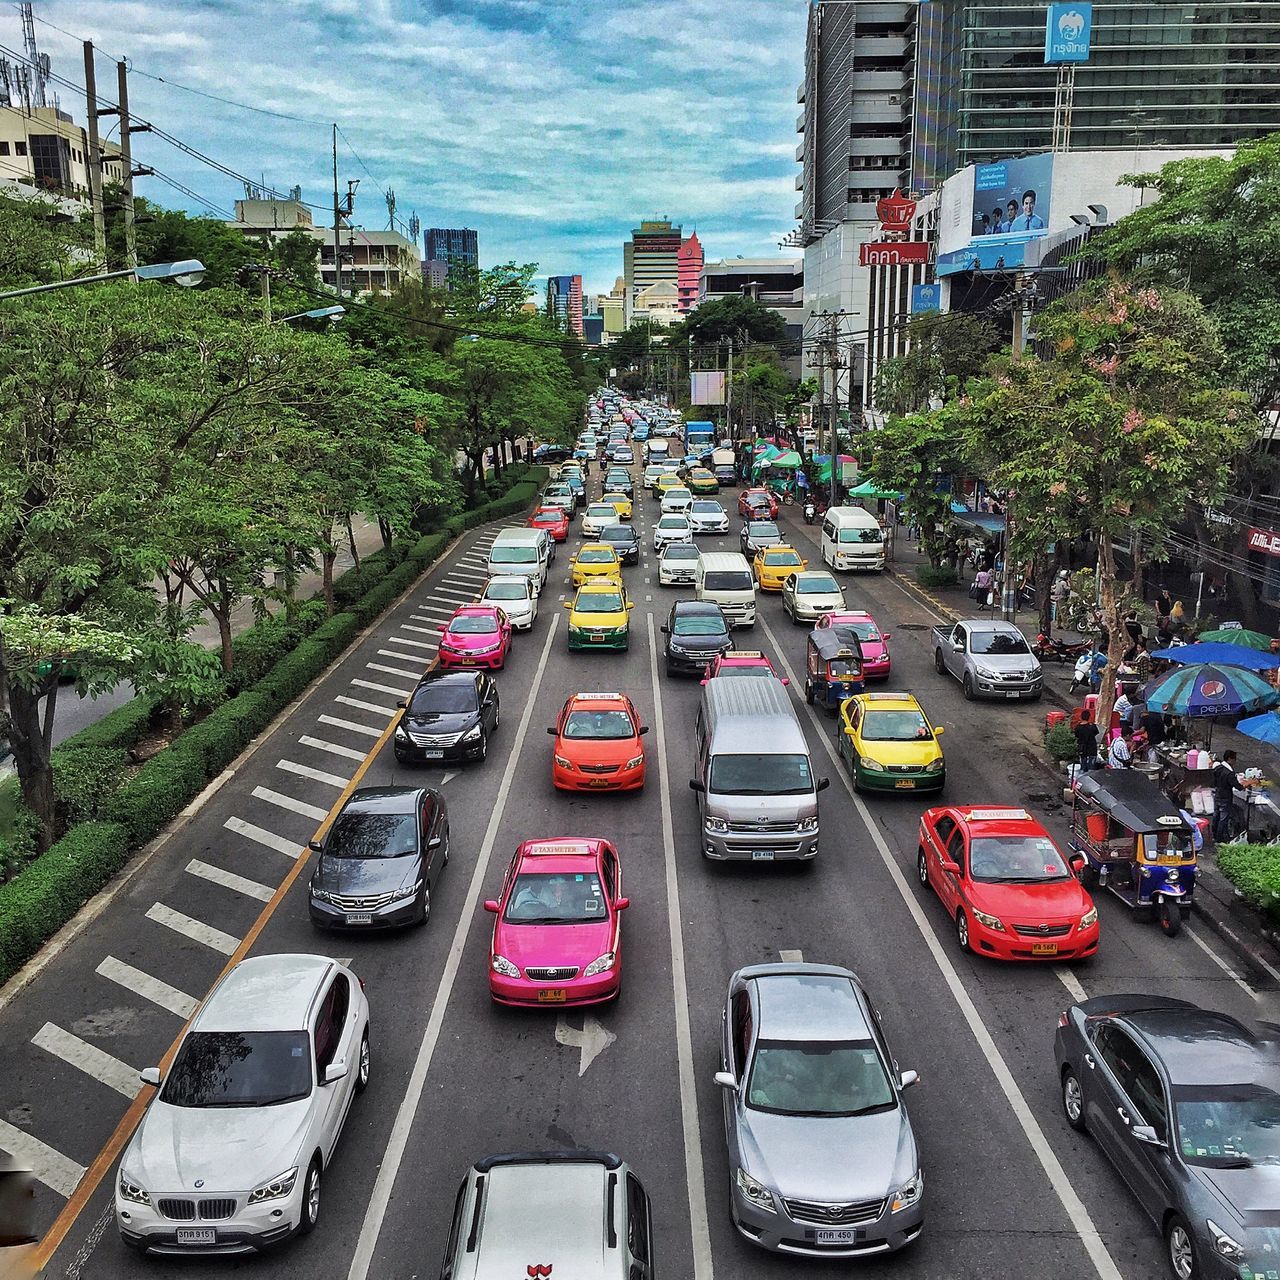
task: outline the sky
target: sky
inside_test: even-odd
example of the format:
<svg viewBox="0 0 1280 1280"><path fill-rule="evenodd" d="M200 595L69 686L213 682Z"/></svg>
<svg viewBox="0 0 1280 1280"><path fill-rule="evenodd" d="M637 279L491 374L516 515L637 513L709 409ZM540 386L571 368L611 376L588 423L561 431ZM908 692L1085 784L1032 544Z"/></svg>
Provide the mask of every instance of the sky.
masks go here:
<svg viewBox="0 0 1280 1280"><path fill-rule="evenodd" d="M512 259L539 262L539 276L581 273L587 293L607 291L622 272L622 244L641 219L668 217L701 239L707 258L772 256L794 224L797 88L803 76L806 0L270 0L35 0L36 37L57 75L83 87L82 39L96 42L99 96L115 102L115 59L130 60L130 110L226 166L284 192L298 183L318 225L332 225L331 121L339 123L339 184L358 177L356 223L372 230L389 225L382 190L394 189L401 221L416 211L423 225L476 227L483 267ZM135 161L152 166L230 216L243 185L155 137L135 136ZM210 211L158 178L139 178L135 191L168 207ZM13 6L5 6L0 45L21 51L21 30ZM57 84L62 106L84 123L84 95ZM256 113L214 98L260 108Z"/></svg>

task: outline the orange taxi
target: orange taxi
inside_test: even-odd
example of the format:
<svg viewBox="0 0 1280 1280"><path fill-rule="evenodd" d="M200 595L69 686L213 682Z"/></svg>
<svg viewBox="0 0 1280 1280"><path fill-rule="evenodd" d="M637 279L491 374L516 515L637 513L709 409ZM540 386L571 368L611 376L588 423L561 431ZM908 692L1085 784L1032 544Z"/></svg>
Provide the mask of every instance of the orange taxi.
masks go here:
<svg viewBox="0 0 1280 1280"><path fill-rule="evenodd" d="M553 727L547 729L554 738L552 781L556 789L576 791L612 790L623 791L638 790L644 786L646 773L646 754L640 738L649 731L629 697L616 691L572 694L566 701Z"/></svg>

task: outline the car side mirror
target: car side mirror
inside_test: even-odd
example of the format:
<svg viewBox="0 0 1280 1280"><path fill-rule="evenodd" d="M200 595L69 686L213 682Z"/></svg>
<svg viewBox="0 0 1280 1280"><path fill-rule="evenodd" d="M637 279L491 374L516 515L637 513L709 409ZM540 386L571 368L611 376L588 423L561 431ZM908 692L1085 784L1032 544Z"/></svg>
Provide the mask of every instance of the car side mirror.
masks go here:
<svg viewBox="0 0 1280 1280"><path fill-rule="evenodd" d="M669 635L670 633L669 627L663 623L660 628L660 632L665 635Z"/></svg>
<svg viewBox="0 0 1280 1280"><path fill-rule="evenodd" d="M905 1089L914 1085L919 1082L919 1076L917 1072L913 1070L902 1071L899 1077L899 1085L900 1089Z"/></svg>
<svg viewBox="0 0 1280 1280"><path fill-rule="evenodd" d="M784 676L780 678L782 685L789 686L790 682L788 677Z"/></svg>
<svg viewBox="0 0 1280 1280"><path fill-rule="evenodd" d="M1070 865L1074 873L1079 874L1082 872L1087 864L1084 855L1076 854L1070 858Z"/></svg>
<svg viewBox="0 0 1280 1280"><path fill-rule="evenodd" d="M642 736L646 734L650 731L650 727L646 725L639 727L638 734Z"/></svg>
<svg viewBox="0 0 1280 1280"><path fill-rule="evenodd" d="M629 897L624 896L617 899L614 904L615 910L620 911L627 909L630 905L630 901Z"/></svg>
<svg viewBox="0 0 1280 1280"><path fill-rule="evenodd" d="M627 611L634 609L635 605L634 602L627 602L626 607Z"/></svg>
<svg viewBox="0 0 1280 1280"><path fill-rule="evenodd" d="M817 781L815 788L815 792L820 792L826 790L830 785L830 778L822 778Z"/></svg>
<svg viewBox="0 0 1280 1280"><path fill-rule="evenodd" d="M886 642L892 638L892 634L887 632L883 632L881 636L882 641Z"/></svg>
<svg viewBox="0 0 1280 1280"><path fill-rule="evenodd" d="M139 1071L139 1078L142 1084L158 1087L161 1083L161 1073L159 1067L149 1067Z"/></svg>
<svg viewBox="0 0 1280 1280"><path fill-rule="evenodd" d="M960 868L958 864L950 859L944 858L940 860L940 864L943 871L950 874L959 874Z"/></svg>
<svg viewBox="0 0 1280 1280"><path fill-rule="evenodd" d="M573 602L564 602L562 607L567 610L571 610L573 606Z"/></svg>
<svg viewBox="0 0 1280 1280"><path fill-rule="evenodd" d="M314 839L308 842L308 849L314 852L323 852L323 841Z"/></svg>
<svg viewBox="0 0 1280 1280"><path fill-rule="evenodd" d="M1131 1135L1134 1140L1145 1145L1163 1149L1167 1149L1167 1143L1161 1139L1153 1127L1146 1125L1133 1125L1130 1130Z"/></svg>
<svg viewBox="0 0 1280 1280"><path fill-rule="evenodd" d="M957 641L953 640L951 643L953 651L958 652L964 652L964 643L961 641Z"/></svg>
<svg viewBox="0 0 1280 1280"><path fill-rule="evenodd" d="M715 1072L714 1081L719 1087L731 1090L737 1093L739 1085L736 1079L732 1073L727 1071Z"/></svg>
<svg viewBox="0 0 1280 1280"><path fill-rule="evenodd" d="M939 737L943 735L945 731L945 726L934 726L934 733L935 737Z"/></svg>
<svg viewBox="0 0 1280 1280"><path fill-rule="evenodd" d="M700 781L696 779L691 779L689 782L689 789L698 793L705 793L705 785Z"/></svg>
<svg viewBox="0 0 1280 1280"><path fill-rule="evenodd" d="M396 707L402 709L406 709L408 704L406 699L401 699L396 701Z"/></svg>
<svg viewBox="0 0 1280 1280"><path fill-rule="evenodd" d="M553 726L547 728L546 732L552 736L556 736L558 730Z"/></svg>
<svg viewBox="0 0 1280 1280"><path fill-rule="evenodd" d="M348 1066L346 1060L341 1058L336 1058L325 1067L322 1084L327 1086L345 1077L348 1073Z"/></svg>
<svg viewBox="0 0 1280 1280"><path fill-rule="evenodd" d="M483 908L487 913L497 914L499 910L499 902L495 899L488 899L483 901Z"/></svg>

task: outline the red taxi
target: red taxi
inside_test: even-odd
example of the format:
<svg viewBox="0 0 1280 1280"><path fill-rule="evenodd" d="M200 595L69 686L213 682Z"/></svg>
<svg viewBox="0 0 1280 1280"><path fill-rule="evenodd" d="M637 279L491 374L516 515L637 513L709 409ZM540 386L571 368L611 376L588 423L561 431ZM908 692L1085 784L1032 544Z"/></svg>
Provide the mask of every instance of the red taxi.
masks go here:
<svg viewBox="0 0 1280 1280"><path fill-rule="evenodd" d="M843 626L851 628L858 636L863 662L863 679L876 678L888 679L891 669L891 660L887 643L892 635L881 631L873 616L866 611L837 610L820 617L815 625L816 629Z"/></svg>
<svg viewBox="0 0 1280 1280"><path fill-rule="evenodd" d="M552 781L556 789L576 791L611 790L637 790L645 786L646 762L641 736L648 732L629 697L617 692L577 693L566 700L554 727L547 730L554 737Z"/></svg>
<svg viewBox="0 0 1280 1280"><path fill-rule="evenodd" d="M490 995L495 1002L517 1006L594 1004L612 999L620 992L622 969L620 914L630 903L623 895L617 848L604 839L567 837L522 842L508 866L499 898L484 901L485 910L495 915L489 962Z"/></svg>
<svg viewBox="0 0 1280 1280"><path fill-rule="evenodd" d="M560 543L566 541L570 528L569 513L562 507L543 507L536 509L526 520L527 527L537 529L546 529L554 542Z"/></svg>
<svg viewBox="0 0 1280 1280"><path fill-rule="evenodd" d="M710 679L723 676L770 677L779 679L783 685L788 685L790 681L775 670L769 658L760 651L740 650L729 650L713 658L701 683L705 685Z"/></svg>
<svg viewBox="0 0 1280 1280"><path fill-rule="evenodd" d="M927 809L920 821L917 871L921 886L935 891L954 920L960 949L1005 960L1076 960L1096 954L1099 942L1098 909L1077 878L1075 860L1070 864L1041 824L1020 808L949 807Z"/></svg>
<svg viewBox="0 0 1280 1280"><path fill-rule="evenodd" d="M441 640L438 653L440 666L444 668L466 667L499 670L504 666L511 647L512 627L504 611L496 606L471 605L459 607L441 631Z"/></svg>
<svg viewBox="0 0 1280 1280"><path fill-rule="evenodd" d="M767 517L755 517L773 519L777 517L780 502L775 494L765 488L749 488L740 493L737 506L738 515L744 519L750 519L752 510L762 510L767 507L768 511Z"/></svg>

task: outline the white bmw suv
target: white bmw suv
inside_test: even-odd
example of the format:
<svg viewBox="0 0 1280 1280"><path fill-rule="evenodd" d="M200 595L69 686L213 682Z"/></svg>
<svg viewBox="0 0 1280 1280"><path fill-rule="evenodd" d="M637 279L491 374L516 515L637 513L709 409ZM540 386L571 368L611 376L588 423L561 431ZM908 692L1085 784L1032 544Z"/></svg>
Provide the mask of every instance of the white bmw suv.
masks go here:
<svg viewBox="0 0 1280 1280"><path fill-rule="evenodd" d="M116 1223L124 1243L143 1252L237 1254L262 1249L315 1226L319 1218L322 1175L331 1158L355 1094L367 1087L370 1066L368 1005L359 979L343 965L320 955L286 954L246 958L217 985L193 1020L162 1083L158 1067L141 1072L143 1083L161 1086L120 1160L114 1195Z"/></svg>

